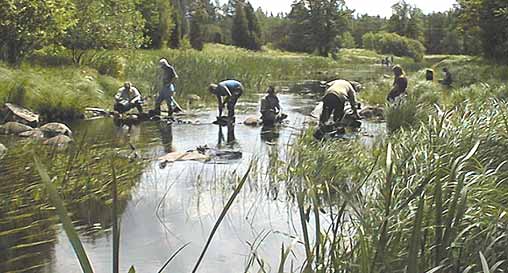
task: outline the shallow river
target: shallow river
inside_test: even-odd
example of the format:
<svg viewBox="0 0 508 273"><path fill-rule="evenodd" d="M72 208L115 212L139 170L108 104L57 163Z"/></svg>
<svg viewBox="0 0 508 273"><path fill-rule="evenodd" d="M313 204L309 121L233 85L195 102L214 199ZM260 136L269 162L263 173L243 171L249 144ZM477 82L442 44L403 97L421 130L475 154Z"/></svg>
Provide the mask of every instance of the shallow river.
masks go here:
<svg viewBox="0 0 508 273"><path fill-rule="evenodd" d="M280 97L283 109L289 116L288 124L274 131L265 132L260 128L236 124L233 129L210 124L215 118L215 111L203 112L188 119L201 121L199 125L180 124L166 125L159 122L148 122L129 127L116 127L110 119L84 121L71 125L78 139L87 131L87 141L96 145L107 145L112 142L131 143L142 157L151 159L144 168L121 215L120 272L127 272L132 264L138 272L157 272L171 254L184 244L190 243L172 262L165 272L190 272L194 265L218 217L237 183L236 177L243 175L252 161L256 162L256 174L251 176L230 210L214 238L198 272L244 272L254 254L265 263L266 272L276 272L280 259L281 245L290 246L301 231L297 207L286 194L285 185L277 183L269 177L269 166L285 160L287 147L300 132L315 104L314 98L282 93ZM19 263L0 264L0 268L8 271L65 273L81 271L71 246L62 230L59 226L43 248L25 247L24 255L36 257L37 263L30 265L30 261ZM156 158L172 151L186 151L205 144L214 148L238 150L243 153L242 159L228 162L205 163L195 162L177 162L162 168ZM110 230L93 232L87 229L80 229L84 246L96 272L112 272L112 238ZM286 263L300 266L304 256L304 247L298 243ZM257 107L255 103L240 104L241 111L237 116L238 124L248 115L256 114ZM362 130L367 135L378 135L384 131L384 124L364 123ZM17 145L11 140L5 140L11 147ZM9 219L0 214L0 221ZM102 227L97 222L96 231ZM367 137L364 142L369 143L371 139ZM2 236L0 231L0 248Z"/></svg>

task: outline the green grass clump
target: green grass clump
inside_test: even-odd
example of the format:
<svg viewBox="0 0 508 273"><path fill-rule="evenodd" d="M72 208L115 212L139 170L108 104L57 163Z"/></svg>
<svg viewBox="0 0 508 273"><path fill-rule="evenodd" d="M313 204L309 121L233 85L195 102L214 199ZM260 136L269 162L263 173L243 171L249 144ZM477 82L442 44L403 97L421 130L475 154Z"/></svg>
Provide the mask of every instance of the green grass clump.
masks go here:
<svg viewBox="0 0 508 273"><path fill-rule="evenodd" d="M370 151L354 142L334 142L316 143L306 134L293 149L287 176L281 177L299 192L296 196L301 196L299 204L304 210L308 207L315 213L302 215L302 223L314 222L317 234L313 237L310 230L300 236L307 246L309 267L322 272L416 272L463 272L467 269L476 272L482 271L482 258L477 254L481 251L487 265L501 269L508 258L506 230L508 223L506 212L508 205L506 178L508 174L504 155L508 152L507 104L493 100L483 105L468 103L460 109L453 111L440 111L414 130L399 130L391 135L382 143ZM326 216L330 219L329 227L321 222Z"/></svg>

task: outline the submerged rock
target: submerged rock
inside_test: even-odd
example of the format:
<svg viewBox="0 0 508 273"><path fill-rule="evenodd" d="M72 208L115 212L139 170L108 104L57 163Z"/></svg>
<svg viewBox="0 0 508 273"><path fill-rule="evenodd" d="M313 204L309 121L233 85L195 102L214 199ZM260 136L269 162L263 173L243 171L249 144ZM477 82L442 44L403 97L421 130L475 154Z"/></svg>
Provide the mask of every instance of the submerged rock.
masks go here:
<svg viewBox="0 0 508 273"><path fill-rule="evenodd" d="M24 132L33 130L33 128L27 125L21 123L15 122L8 122L0 126L0 134L14 134L16 135Z"/></svg>
<svg viewBox="0 0 508 273"><path fill-rule="evenodd" d="M381 107L377 107L367 106L369 107L365 107L359 111L359 115L363 118L370 119L376 119L383 120L384 118L384 109Z"/></svg>
<svg viewBox="0 0 508 273"><path fill-rule="evenodd" d="M60 123L52 122L54 123L48 123L39 128L44 134L45 137L54 137L60 135L72 136L72 132L71 129L64 124Z"/></svg>
<svg viewBox="0 0 508 273"><path fill-rule="evenodd" d="M2 159L5 155L7 153L7 149L1 142L0 145L0 159Z"/></svg>
<svg viewBox="0 0 508 273"><path fill-rule="evenodd" d="M245 119L244 124L250 126L256 126L260 125L261 122L260 121L256 116L250 116Z"/></svg>
<svg viewBox="0 0 508 273"><path fill-rule="evenodd" d="M66 135L57 135L57 136L50 138L43 142L44 145L57 146L64 146L74 141L73 140L73 139Z"/></svg>

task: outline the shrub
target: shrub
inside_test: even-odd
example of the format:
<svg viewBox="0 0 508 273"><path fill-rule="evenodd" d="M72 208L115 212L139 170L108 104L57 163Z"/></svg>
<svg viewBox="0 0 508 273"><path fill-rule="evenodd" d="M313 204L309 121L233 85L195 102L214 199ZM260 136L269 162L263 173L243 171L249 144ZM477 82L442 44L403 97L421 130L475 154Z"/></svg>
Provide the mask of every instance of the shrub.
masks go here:
<svg viewBox="0 0 508 273"><path fill-rule="evenodd" d="M405 56L413 58L416 61L420 61L424 58L425 48L421 42L401 36L395 33L379 32L375 33L369 32L362 37L364 48L374 50L382 54L392 54L398 56Z"/></svg>

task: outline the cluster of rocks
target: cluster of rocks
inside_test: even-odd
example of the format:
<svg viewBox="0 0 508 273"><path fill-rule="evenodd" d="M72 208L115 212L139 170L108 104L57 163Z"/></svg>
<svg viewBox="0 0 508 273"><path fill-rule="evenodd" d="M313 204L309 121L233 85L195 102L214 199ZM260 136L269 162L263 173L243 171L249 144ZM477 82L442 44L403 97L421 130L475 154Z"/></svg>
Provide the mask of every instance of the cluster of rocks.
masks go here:
<svg viewBox="0 0 508 273"><path fill-rule="evenodd" d="M12 104L6 103L4 108L1 110L2 116L3 124L0 124L0 134L5 135L13 135L26 138L30 138L36 140L40 140L44 145L59 146L65 145L73 141L72 138L72 132L70 128L64 124L55 122L47 123L39 127L38 128L39 120L39 116L27 109ZM0 156L1 156L3 148L5 148L2 144L0 147Z"/></svg>

